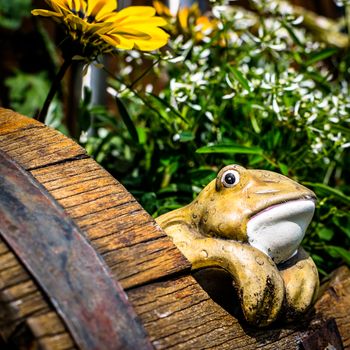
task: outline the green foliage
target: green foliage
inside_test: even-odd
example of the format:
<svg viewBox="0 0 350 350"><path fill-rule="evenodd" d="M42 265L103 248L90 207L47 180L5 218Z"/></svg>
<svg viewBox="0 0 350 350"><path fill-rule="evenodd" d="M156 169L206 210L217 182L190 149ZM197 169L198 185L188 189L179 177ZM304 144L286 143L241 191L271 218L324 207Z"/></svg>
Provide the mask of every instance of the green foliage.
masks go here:
<svg viewBox="0 0 350 350"><path fill-rule="evenodd" d="M22 18L30 14L31 4L32 0L0 0L0 26L5 28L14 30L19 28L22 22Z"/></svg>
<svg viewBox="0 0 350 350"><path fill-rule="evenodd" d="M8 78L5 82L5 84L9 90L10 99L12 104L12 108L16 110L16 111L25 115L33 115L36 111L42 104L50 87L49 82L45 73L34 74L30 74L18 71L16 74Z"/></svg>
<svg viewBox="0 0 350 350"><path fill-rule="evenodd" d="M95 127L99 136L88 138L84 141L89 152L124 183L150 213L157 215L188 203L216 174L223 165L238 163L246 167L266 169L282 173L312 188L319 198L316 215L303 244L315 259L322 273L327 273L341 262L349 263L350 231L349 146L350 124L349 57L343 52L318 41L302 27L300 18L295 17L292 10L278 2L251 1L257 15L237 7L214 6L212 16L215 28L199 41L195 36L177 35L172 41L171 51L160 63L155 56L152 76L158 75L158 83L166 75L167 82L159 93L151 92L159 90L157 83L144 89L136 84L131 89L130 71L143 63L138 52L125 53L120 79L110 79L110 85L116 92L121 119L126 122L127 128L106 110L98 116Z"/></svg>
<svg viewBox="0 0 350 350"><path fill-rule="evenodd" d="M50 83L45 72L40 72L36 74L31 74L17 71L14 75L6 79L5 84L8 89L11 103L11 108L22 114L29 116L33 116L38 113L39 109L43 104L50 86ZM46 121L46 124L54 128L58 129L62 132L66 133L65 127L63 126L61 121L62 115L62 109L58 99L55 99L51 105Z"/></svg>

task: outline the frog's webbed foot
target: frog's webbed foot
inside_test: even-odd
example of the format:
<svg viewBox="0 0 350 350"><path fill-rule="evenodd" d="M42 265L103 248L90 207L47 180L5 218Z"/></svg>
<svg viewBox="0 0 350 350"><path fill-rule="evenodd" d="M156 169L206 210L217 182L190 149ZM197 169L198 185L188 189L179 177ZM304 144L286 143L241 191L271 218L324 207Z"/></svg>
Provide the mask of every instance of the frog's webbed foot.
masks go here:
<svg viewBox="0 0 350 350"><path fill-rule="evenodd" d="M280 273L284 281L286 293L285 302L287 318L292 319L306 311L314 301L317 296L319 284L319 279L317 269L315 264L309 255L300 247L297 254L283 264L279 266Z"/></svg>
<svg viewBox="0 0 350 350"><path fill-rule="evenodd" d="M283 303L284 295L284 286L283 281L276 266L270 258L263 253L247 244L235 241L231 241L210 237L205 238L191 231L190 227L184 227L180 225L174 225L166 231L168 235L172 237L174 242L185 256L191 262L193 270L206 267L222 267L230 273L234 280L244 315L248 322L260 326L265 326L276 320Z"/></svg>

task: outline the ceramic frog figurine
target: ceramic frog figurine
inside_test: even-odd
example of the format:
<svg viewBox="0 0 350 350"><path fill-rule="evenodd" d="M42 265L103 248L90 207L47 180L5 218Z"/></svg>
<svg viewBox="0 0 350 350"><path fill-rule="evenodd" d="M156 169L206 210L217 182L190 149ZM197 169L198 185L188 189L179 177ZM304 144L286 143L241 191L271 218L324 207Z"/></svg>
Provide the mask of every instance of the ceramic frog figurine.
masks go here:
<svg viewBox="0 0 350 350"><path fill-rule="evenodd" d="M316 197L312 191L282 175L273 172L261 170L249 170L237 165L225 166L218 174L217 178L208 184L191 204L158 217L156 221L173 240L175 244L192 264L193 269L208 267L222 267L232 275L245 318L249 323L261 326L265 326L276 320L279 316L290 319L302 313L312 304L318 291L319 281L317 270L313 261L299 245L312 218L315 207Z"/></svg>

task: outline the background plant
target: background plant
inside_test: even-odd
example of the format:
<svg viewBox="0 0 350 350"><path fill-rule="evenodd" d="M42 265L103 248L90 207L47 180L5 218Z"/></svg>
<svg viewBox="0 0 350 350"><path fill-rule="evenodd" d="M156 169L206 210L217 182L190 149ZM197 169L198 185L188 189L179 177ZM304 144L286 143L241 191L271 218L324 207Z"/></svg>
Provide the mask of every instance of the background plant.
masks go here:
<svg viewBox="0 0 350 350"><path fill-rule="evenodd" d="M79 140L93 157L106 168L134 194L148 212L155 216L188 203L215 176L218 169L227 164L238 163L246 167L267 169L280 172L312 188L319 197L317 212L303 245L313 256L321 272L326 274L343 262L350 264L349 175L350 120L349 73L350 64L348 26L349 21L345 18L338 21L317 17L314 13L278 0L266 1L251 1L245 7L229 6L214 0L211 12L203 13L196 6L186 9L173 16L164 8L158 6L159 13L169 21L167 30L173 35L169 45L161 54L145 54L135 51L119 52L108 60L110 99L105 107L91 104L91 91L85 89L77 117ZM5 84L8 96L0 95L0 102L28 115L33 115L40 109L49 85L59 66L61 33L53 43L38 19L28 19L29 11L16 11L4 0L0 0L0 15L8 11L16 15L16 28L23 17L33 25L36 41L24 37L21 43L34 42L38 49L31 51L25 67L20 65L9 78L0 82L0 92ZM48 113L50 125L66 132L65 120L60 119L67 106L64 97L70 92L65 80ZM41 73L36 70L39 62L46 62ZM30 1L20 0L27 7ZM0 26L5 27L6 23L0 21Z"/></svg>
<svg viewBox="0 0 350 350"><path fill-rule="evenodd" d="M201 28L197 20L202 14L192 11L187 19L187 29L179 28L179 18L172 18L170 28L175 36L165 58L149 57L153 65L150 74L157 76L158 86L144 83L138 87L130 78L130 72L142 63L142 57L136 52L125 55L121 78L110 80L110 91L116 95L120 112L126 124L121 124L106 112L94 110L94 114L100 115L96 125L98 136L83 139L88 151L117 177L138 198L145 209L155 216L188 203L215 176L218 169L226 164L238 163L251 168L261 168L280 172L310 187L317 193L319 200L315 219L303 244L312 255L324 275L342 261L350 263L349 174L350 121L349 68L349 56L346 50L332 47L326 42L316 41L316 35L302 25L303 20L288 3L251 1L251 12L238 7L214 6L208 18L209 27ZM159 86L159 81L163 81L164 86Z"/></svg>

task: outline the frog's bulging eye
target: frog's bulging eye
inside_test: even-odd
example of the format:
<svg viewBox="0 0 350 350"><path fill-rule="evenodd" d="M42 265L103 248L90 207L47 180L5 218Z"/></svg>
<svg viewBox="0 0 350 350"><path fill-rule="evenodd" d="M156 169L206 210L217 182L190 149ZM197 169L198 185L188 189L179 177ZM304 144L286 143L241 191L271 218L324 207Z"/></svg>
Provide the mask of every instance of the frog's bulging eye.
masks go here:
<svg viewBox="0 0 350 350"><path fill-rule="evenodd" d="M233 170L229 170L225 172L224 173L222 176L221 181L225 188L226 187L232 187L236 185L239 181L240 180L240 176L238 172Z"/></svg>

